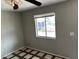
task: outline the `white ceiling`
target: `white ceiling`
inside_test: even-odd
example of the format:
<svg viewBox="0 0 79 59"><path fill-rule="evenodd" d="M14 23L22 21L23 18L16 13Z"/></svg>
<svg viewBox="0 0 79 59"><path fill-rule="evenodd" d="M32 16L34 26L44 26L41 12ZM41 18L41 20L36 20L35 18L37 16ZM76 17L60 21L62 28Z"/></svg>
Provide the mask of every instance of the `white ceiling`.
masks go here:
<svg viewBox="0 0 79 59"><path fill-rule="evenodd" d="M26 1L22 0L22 4L20 5L18 10L15 11L21 11L31 9L39 7L35 5ZM62 2L67 0L36 0L42 3L41 7L44 6L45 6L57 3ZM4 10L10 11L14 11L12 7L13 6L8 5L4 0L1 0L1 9Z"/></svg>

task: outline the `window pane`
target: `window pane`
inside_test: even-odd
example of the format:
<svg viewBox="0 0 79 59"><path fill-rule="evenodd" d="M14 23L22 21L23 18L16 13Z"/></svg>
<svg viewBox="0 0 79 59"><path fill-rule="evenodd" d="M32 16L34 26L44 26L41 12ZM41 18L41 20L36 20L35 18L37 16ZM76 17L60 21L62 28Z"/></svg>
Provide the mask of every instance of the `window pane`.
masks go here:
<svg viewBox="0 0 79 59"><path fill-rule="evenodd" d="M50 17L46 17L46 25L47 37L56 37L55 28L55 16L48 16Z"/></svg>
<svg viewBox="0 0 79 59"><path fill-rule="evenodd" d="M36 24L37 36L45 36L45 18L37 18L36 20Z"/></svg>

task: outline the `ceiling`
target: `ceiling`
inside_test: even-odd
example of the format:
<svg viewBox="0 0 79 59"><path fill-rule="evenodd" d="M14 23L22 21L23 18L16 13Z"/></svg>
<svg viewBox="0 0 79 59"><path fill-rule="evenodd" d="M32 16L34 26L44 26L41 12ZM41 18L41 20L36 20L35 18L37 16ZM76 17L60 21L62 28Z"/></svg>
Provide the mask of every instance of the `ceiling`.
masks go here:
<svg viewBox="0 0 79 59"><path fill-rule="evenodd" d="M15 11L19 11L28 10L30 9L37 8L39 7L35 5L26 1L22 0L22 3L20 5L18 10ZM42 5L40 7L49 5L61 2L65 1L67 0L36 0L42 3ZM6 0L1 0L1 10L10 11L14 11L12 7L13 6L8 5L5 1Z"/></svg>

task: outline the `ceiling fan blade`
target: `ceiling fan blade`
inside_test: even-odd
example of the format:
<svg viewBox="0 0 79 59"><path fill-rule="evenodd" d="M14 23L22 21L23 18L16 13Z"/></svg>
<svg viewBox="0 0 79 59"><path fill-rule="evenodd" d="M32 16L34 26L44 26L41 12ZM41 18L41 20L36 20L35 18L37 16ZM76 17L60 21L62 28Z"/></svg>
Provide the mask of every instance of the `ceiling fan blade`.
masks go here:
<svg viewBox="0 0 79 59"><path fill-rule="evenodd" d="M27 1L38 6L42 5L41 4L41 3L35 0L24 0Z"/></svg>

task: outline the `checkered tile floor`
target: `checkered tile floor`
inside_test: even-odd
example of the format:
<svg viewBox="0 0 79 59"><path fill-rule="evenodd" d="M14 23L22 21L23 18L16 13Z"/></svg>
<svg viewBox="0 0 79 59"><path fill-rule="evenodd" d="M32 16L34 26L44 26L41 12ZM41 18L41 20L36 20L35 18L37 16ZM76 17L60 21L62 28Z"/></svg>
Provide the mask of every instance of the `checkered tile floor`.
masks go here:
<svg viewBox="0 0 79 59"><path fill-rule="evenodd" d="M65 59L67 58L63 58L58 56L53 55L43 52L33 49L24 47L24 48L17 51L1 59Z"/></svg>

